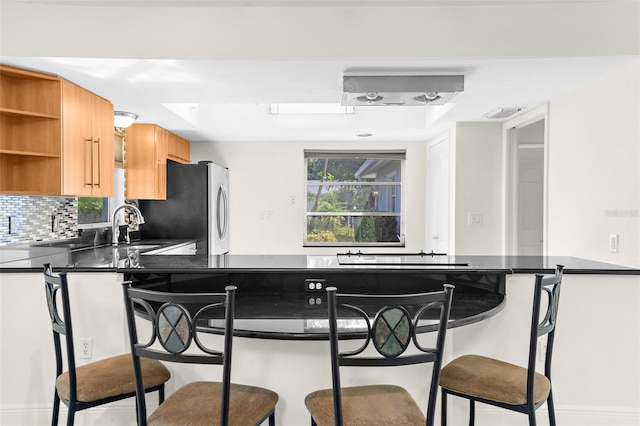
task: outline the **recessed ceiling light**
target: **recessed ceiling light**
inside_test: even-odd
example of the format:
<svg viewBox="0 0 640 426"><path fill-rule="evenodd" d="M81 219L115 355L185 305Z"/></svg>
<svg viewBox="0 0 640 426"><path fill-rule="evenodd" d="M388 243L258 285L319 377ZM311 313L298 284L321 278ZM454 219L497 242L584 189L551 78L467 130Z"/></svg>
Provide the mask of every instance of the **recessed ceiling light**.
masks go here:
<svg viewBox="0 0 640 426"><path fill-rule="evenodd" d="M356 134L356 136L361 137L369 137L374 135L371 133L358 133L360 134Z"/></svg>

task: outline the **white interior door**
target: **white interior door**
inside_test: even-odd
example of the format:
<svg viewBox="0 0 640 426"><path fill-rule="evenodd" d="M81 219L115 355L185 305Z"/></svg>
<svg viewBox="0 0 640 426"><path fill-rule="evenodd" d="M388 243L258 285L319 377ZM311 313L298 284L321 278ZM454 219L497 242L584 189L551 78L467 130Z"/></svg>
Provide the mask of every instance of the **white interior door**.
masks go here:
<svg viewBox="0 0 640 426"><path fill-rule="evenodd" d="M445 253L449 254L449 222L450 176L449 171L450 167L449 142L449 137L430 143L427 148L427 193L426 200L427 204L426 209L427 213L426 222L426 235L425 252Z"/></svg>
<svg viewBox="0 0 640 426"><path fill-rule="evenodd" d="M517 143L516 204L516 255L526 255L539 256L543 255L544 197L544 119L518 129L516 139Z"/></svg>
<svg viewBox="0 0 640 426"><path fill-rule="evenodd" d="M534 255L541 256L543 252L543 173L544 150L542 146L528 147L520 146L518 160L518 208L517 227L518 255Z"/></svg>

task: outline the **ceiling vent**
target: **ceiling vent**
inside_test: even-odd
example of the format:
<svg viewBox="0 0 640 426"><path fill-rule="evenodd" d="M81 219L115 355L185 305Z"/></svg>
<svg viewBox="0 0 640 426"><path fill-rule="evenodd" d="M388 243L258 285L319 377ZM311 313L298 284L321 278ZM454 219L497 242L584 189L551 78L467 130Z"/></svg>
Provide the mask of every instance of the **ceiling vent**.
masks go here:
<svg viewBox="0 0 640 426"><path fill-rule="evenodd" d="M484 115L485 118L490 119L504 119L509 117L523 110L523 107L502 107L494 110Z"/></svg>
<svg viewBox="0 0 640 426"><path fill-rule="evenodd" d="M444 105L456 95L464 90L464 76L460 75L345 75L343 77L343 88L342 105L353 106L427 106Z"/></svg>

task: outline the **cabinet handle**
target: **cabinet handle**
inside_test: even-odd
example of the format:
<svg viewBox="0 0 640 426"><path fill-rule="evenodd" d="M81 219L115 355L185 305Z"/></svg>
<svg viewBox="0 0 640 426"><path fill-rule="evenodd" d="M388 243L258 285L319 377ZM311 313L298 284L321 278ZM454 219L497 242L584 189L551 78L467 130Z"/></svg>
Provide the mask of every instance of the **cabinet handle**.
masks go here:
<svg viewBox="0 0 640 426"><path fill-rule="evenodd" d="M93 170L93 140L90 138L86 138L85 141L90 143L90 154L88 157L85 150L84 167L84 172L85 186L92 186Z"/></svg>
<svg viewBox="0 0 640 426"><path fill-rule="evenodd" d="M158 160L158 172L157 185L156 196L159 197L160 197L161 192L162 174L162 164L161 160Z"/></svg>
<svg viewBox="0 0 640 426"><path fill-rule="evenodd" d="M92 181L94 182L94 186L100 188L101 182L101 140L99 137L98 139L93 142L98 144L97 149L97 178L92 172ZM94 158L92 151L92 163Z"/></svg>

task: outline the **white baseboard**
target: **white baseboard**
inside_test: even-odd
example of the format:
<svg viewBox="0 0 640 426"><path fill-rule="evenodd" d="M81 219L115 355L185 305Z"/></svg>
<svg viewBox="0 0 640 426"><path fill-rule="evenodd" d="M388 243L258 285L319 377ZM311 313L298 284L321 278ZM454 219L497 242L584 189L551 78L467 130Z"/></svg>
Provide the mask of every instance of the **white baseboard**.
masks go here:
<svg viewBox="0 0 640 426"><path fill-rule="evenodd" d="M640 407L607 407L563 406L556 408L557 425L568 426L640 426ZM134 405L111 404L107 406L96 407L76 413L76 426L132 426L136 425L135 414L135 409ZM0 407L0 426L22 426L47 425L51 423L51 404L42 406L4 406ZM525 415L482 405L476 404L476 426L526 426L528 423ZM461 408L466 408L458 405L456 409L450 412L449 426L460 426L469 424L466 411L462 412ZM548 419L546 407L541 407L537 412L538 426L548 426ZM67 411L66 407L62 406L60 412L59 425L65 425ZM301 426L299 425L280 425L284 426Z"/></svg>
<svg viewBox="0 0 640 426"><path fill-rule="evenodd" d="M75 426L137 426L135 407L134 405L124 405L118 402L77 412L75 416ZM52 405L43 405L45 406L15 407L8 407L4 406L0 407L0 426L22 426L51 425ZM67 406L61 405L58 425L66 425L67 413ZM264 421L263 425L268 425L268 420Z"/></svg>
<svg viewBox="0 0 640 426"><path fill-rule="evenodd" d="M640 426L640 407L610 407L578 406L562 406L556 408L556 424L564 426ZM476 404L476 426L528 426L526 415L480 404ZM458 409L454 416L450 416L449 426L468 425L468 420L467 412L462 414ZM537 426L549 426L547 408L543 406L536 412Z"/></svg>
<svg viewBox="0 0 640 426"><path fill-rule="evenodd" d="M640 407L604 407L564 406L556 409L556 417L557 423L567 426L635 426L640 425ZM545 409L544 415L546 418L547 414Z"/></svg>
<svg viewBox="0 0 640 426"><path fill-rule="evenodd" d="M135 406L112 403L108 405L96 407L75 413L75 426L136 426L136 421ZM39 406L16 406L10 407L2 406L0 409L0 425L5 426L21 426L50 425L52 414L52 404ZM67 407L61 404L58 425L65 425L67 417Z"/></svg>

